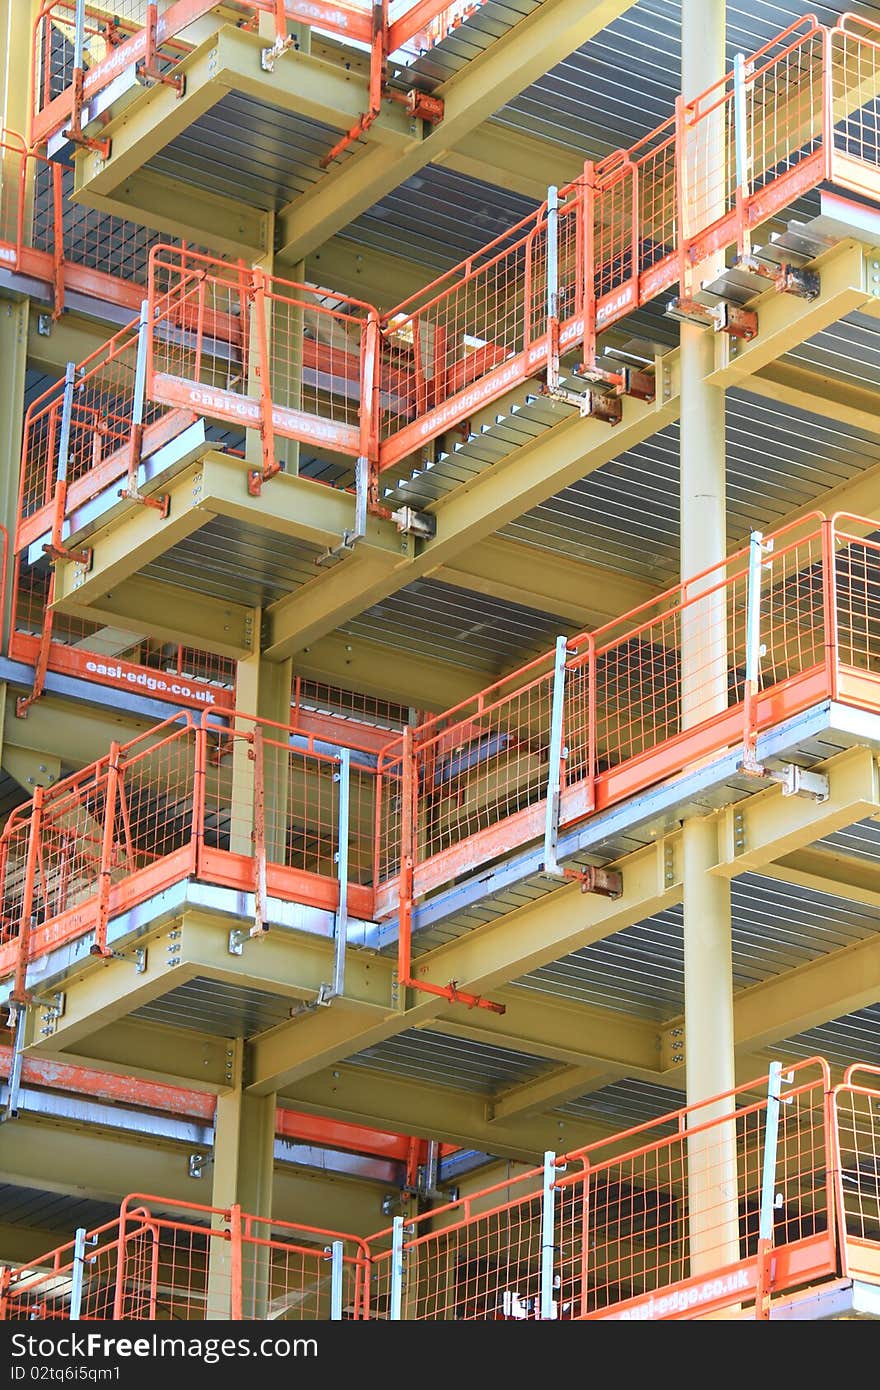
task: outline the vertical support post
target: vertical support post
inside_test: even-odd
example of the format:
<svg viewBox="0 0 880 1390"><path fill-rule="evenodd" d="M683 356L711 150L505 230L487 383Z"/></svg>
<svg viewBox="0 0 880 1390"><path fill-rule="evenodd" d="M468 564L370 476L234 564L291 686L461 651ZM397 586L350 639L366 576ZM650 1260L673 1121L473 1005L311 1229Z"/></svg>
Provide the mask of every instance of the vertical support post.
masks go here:
<svg viewBox="0 0 880 1390"><path fill-rule="evenodd" d="M835 542L835 525L833 517L822 521L822 545L823 591L827 693L831 699L837 699L839 684L839 660L840 656L838 627L836 555Z"/></svg>
<svg viewBox="0 0 880 1390"><path fill-rule="evenodd" d="M553 1297L553 1283L555 1240L555 1194L556 1154L547 1150L544 1155L544 1162L541 1219L541 1257L539 1315L540 1320L555 1320L556 1312Z"/></svg>
<svg viewBox="0 0 880 1390"><path fill-rule="evenodd" d="M64 278L64 268L65 256L63 214L64 210L63 187L63 168L56 160L52 166L53 260L53 320L57 320L63 312L65 291ZM23 213L24 195L19 203L19 214Z"/></svg>
<svg viewBox="0 0 880 1390"><path fill-rule="evenodd" d="M343 1276L344 1268L343 1257L344 1247L342 1241L338 1240L331 1244L331 1301L330 1320L340 1322L343 1318Z"/></svg>
<svg viewBox="0 0 880 1390"><path fill-rule="evenodd" d="M332 992L334 996L341 996L344 991L348 918L349 840L350 810L350 749L340 749L340 765L338 775L338 846L336 855L339 899L335 923L334 965Z"/></svg>
<svg viewBox="0 0 880 1390"><path fill-rule="evenodd" d="M755 1318L759 1320L769 1320L770 1314L769 1297L770 1293L770 1261L773 1244L776 1170L777 1164L782 1068L780 1063L773 1061L769 1068L767 1105L764 1140L757 1255L757 1277L755 1307Z"/></svg>
<svg viewBox="0 0 880 1390"><path fill-rule="evenodd" d="M97 956L107 956L107 935L109 920L110 894L112 880L113 852L116 839L116 809L118 797L120 744L114 741L110 747L105 798L98 896L97 919L94 943L89 954Z"/></svg>
<svg viewBox="0 0 880 1390"><path fill-rule="evenodd" d="M267 919L267 875L265 809L265 764L262 727L259 722L254 722L251 751L254 762L253 803L253 856L254 878L254 923L250 936L259 938L268 930Z"/></svg>
<svg viewBox="0 0 880 1390"><path fill-rule="evenodd" d="M391 1278L389 1320L401 1320L402 1314L402 1304L404 1265L404 1219L401 1215L393 1218L392 1233Z"/></svg>
<svg viewBox="0 0 880 1390"><path fill-rule="evenodd" d="M87 1233L85 1228L79 1227L75 1233L73 1261L71 1277L71 1286L69 1316L70 1321L77 1321L81 1319L82 1300L84 1279L86 1239Z"/></svg>
<svg viewBox="0 0 880 1390"><path fill-rule="evenodd" d="M370 459L362 454L356 459L355 474L356 493L355 502L355 529L349 536L350 542L365 536L371 484L370 471Z"/></svg>
<svg viewBox="0 0 880 1390"><path fill-rule="evenodd" d="M743 709L744 730L743 739L743 771L760 773L761 769L756 759L757 733L757 706L760 678L760 660L763 653L760 637L761 593L761 578L763 555L763 533L755 531L750 533L747 585L746 639L745 648L745 675Z"/></svg>
<svg viewBox="0 0 880 1390"><path fill-rule="evenodd" d="M252 272L252 292L254 328L251 340L256 349L257 359L254 370L258 374L259 390L259 425L261 445L261 470L250 470L248 482L249 493L259 495L262 484L281 470L275 458L272 391L272 370L266 301L268 274L261 268L255 267Z"/></svg>
<svg viewBox="0 0 880 1390"><path fill-rule="evenodd" d="M237 1321L243 1320L243 1282L242 1215L240 1203L232 1203L229 1220L231 1249L230 1260L229 1319Z"/></svg>
<svg viewBox="0 0 880 1390"><path fill-rule="evenodd" d="M405 988L404 982L409 980L411 969L411 935L416 837L415 819L417 778L415 774L415 760L412 727L408 725L403 729L401 760L401 789L399 899L398 971L400 987Z"/></svg>
<svg viewBox="0 0 880 1390"><path fill-rule="evenodd" d="M718 834L714 816L686 818L682 828L683 923L687 1101L696 1108L690 1121L696 1131L687 1140L690 1275L704 1274L739 1260L739 1225L736 1126L730 1094L735 1085L730 881L710 872L718 860Z"/></svg>
<svg viewBox="0 0 880 1390"><path fill-rule="evenodd" d="M564 705L567 647L567 638L559 636L556 643L554 662L551 715L548 755L548 778L546 802L544 848L544 874L553 877L563 876L557 857L557 848L561 801L562 769L566 751L563 746L564 724Z"/></svg>
<svg viewBox="0 0 880 1390"><path fill-rule="evenodd" d="M381 415L379 397L380 324L377 310L370 309L363 333L361 369L361 400L359 421L360 433L360 457L358 461L358 469L363 461L366 473L365 488L368 507L372 511L379 507L379 467ZM362 485L358 476L358 503Z"/></svg>
<svg viewBox="0 0 880 1390"><path fill-rule="evenodd" d="M736 200L739 241L738 250L740 258L748 256L751 250L751 240L748 222L749 176L747 109L746 58L741 52L734 55L733 72L733 91L735 160L736 170Z"/></svg>
<svg viewBox="0 0 880 1390"><path fill-rule="evenodd" d="M26 980L31 922L35 891L35 882L41 842L44 789L40 786L36 786L34 793L29 833L24 886L18 936L18 946L13 987L11 998L23 1011L27 1003Z"/></svg>
<svg viewBox="0 0 880 1390"><path fill-rule="evenodd" d="M27 1013L24 1003L17 1006L16 1024L8 1083L8 1091L4 1119L9 1120L17 1118L20 1092Z"/></svg>
<svg viewBox="0 0 880 1390"><path fill-rule="evenodd" d="M85 0L76 0L75 7L73 54L73 64L74 70L82 70L84 65L84 49L85 11L86 5Z"/></svg>
<svg viewBox="0 0 880 1390"><path fill-rule="evenodd" d="M138 496L138 473L142 448L150 320L149 300L144 299L141 304L138 328L130 442L129 447L128 474L126 490L129 496Z"/></svg>
<svg viewBox="0 0 880 1390"><path fill-rule="evenodd" d="M62 402L58 452L56 464L56 477L55 502L51 543L54 550L59 551L63 550L63 528L66 510L67 479L68 475L73 402L75 387L76 364L71 361L66 364Z"/></svg>
<svg viewBox="0 0 880 1390"><path fill-rule="evenodd" d="M583 369L587 374L595 365L597 351L595 233L597 192L595 178L595 164L588 160L584 165L582 208L583 313L584 323L583 348Z"/></svg>
<svg viewBox="0 0 880 1390"><path fill-rule="evenodd" d="M560 377L559 360L559 323L558 312L559 302L558 257L559 204L557 187L550 185L547 194L546 234L546 267L547 289L546 309L548 342L547 369L547 386L550 391L558 390ZM531 307L526 303L527 324Z"/></svg>

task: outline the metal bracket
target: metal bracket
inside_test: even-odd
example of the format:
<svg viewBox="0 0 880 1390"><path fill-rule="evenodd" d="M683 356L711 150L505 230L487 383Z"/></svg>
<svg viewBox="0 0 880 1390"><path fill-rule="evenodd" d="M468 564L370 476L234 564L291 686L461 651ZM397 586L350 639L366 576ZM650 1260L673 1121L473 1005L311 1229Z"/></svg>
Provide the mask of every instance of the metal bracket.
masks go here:
<svg viewBox="0 0 880 1390"><path fill-rule="evenodd" d="M566 636L558 636L556 643L554 659L551 716L548 751L548 775L546 801L543 873L552 877L564 877L564 872L559 864L557 849L561 804L562 768L567 752L563 744L563 723L567 645Z"/></svg>
<svg viewBox="0 0 880 1390"><path fill-rule="evenodd" d="M276 60L292 48L299 50L299 41L295 36L291 35L284 39L277 39L271 47L263 49L261 53L261 69L270 73L274 72Z"/></svg>
<svg viewBox="0 0 880 1390"><path fill-rule="evenodd" d="M59 991L53 995L53 1004L38 1004L42 1017L42 1025L39 1032L42 1037L51 1037L56 1030L57 1022L64 1015L66 1006L66 993Z"/></svg>
<svg viewBox="0 0 880 1390"><path fill-rule="evenodd" d="M213 1154L207 1154L195 1151L189 1154L188 1159L188 1177L195 1179L201 1179L206 1169L213 1161Z"/></svg>
<svg viewBox="0 0 880 1390"><path fill-rule="evenodd" d="M127 962L133 965L136 974L145 974L147 967L147 947L138 947L127 953L114 951L110 949L103 951L92 949L89 954L99 955L108 962L112 959Z"/></svg>
<svg viewBox="0 0 880 1390"><path fill-rule="evenodd" d="M753 766L744 762L739 765L738 771L751 776L780 784L783 796L795 796L809 798L820 804L830 799L830 787L829 778L825 775L809 771L789 762L777 769L770 769L758 764Z"/></svg>
<svg viewBox="0 0 880 1390"><path fill-rule="evenodd" d="M128 488L122 488L117 491L118 498L157 510L164 521L170 514L171 498L169 494L162 494L154 497L142 495L135 490Z"/></svg>
<svg viewBox="0 0 880 1390"><path fill-rule="evenodd" d="M758 336L758 314L728 301L723 301L708 311L715 330L735 339L751 340Z"/></svg>
<svg viewBox="0 0 880 1390"><path fill-rule="evenodd" d="M811 302L821 295L821 281L819 272L785 263L780 267L773 281L778 292L792 295Z"/></svg>
<svg viewBox="0 0 880 1390"><path fill-rule="evenodd" d="M600 867L590 866L582 870L564 869L564 878L580 882L581 893L590 893L614 899L621 897L623 892L623 877L619 871L610 870Z"/></svg>
<svg viewBox="0 0 880 1390"><path fill-rule="evenodd" d="M262 940L267 934L267 929L261 926L255 926L249 929L234 929L230 931L228 939L228 953L237 956L242 956L244 945L253 940Z"/></svg>
<svg viewBox="0 0 880 1390"><path fill-rule="evenodd" d="M398 530L401 534L408 535L429 539L434 537L436 533L436 519L433 515L405 506L391 513L391 519L395 521Z"/></svg>

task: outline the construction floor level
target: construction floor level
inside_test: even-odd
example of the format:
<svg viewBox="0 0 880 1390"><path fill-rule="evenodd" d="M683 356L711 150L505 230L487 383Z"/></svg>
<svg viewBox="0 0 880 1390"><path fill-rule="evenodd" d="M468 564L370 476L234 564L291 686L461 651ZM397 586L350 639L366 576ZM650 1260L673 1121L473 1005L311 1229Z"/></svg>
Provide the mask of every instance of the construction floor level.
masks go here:
<svg viewBox="0 0 880 1390"><path fill-rule="evenodd" d="M880 1317L880 3L720 0L0 0L0 1320L811 1320Z"/></svg>

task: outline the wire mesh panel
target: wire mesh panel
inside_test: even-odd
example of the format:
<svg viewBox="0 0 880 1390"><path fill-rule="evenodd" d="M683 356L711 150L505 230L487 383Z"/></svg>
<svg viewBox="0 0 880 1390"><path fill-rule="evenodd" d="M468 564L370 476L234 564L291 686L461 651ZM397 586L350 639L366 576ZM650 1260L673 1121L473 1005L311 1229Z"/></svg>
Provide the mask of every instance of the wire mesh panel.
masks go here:
<svg viewBox="0 0 880 1390"><path fill-rule="evenodd" d="M586 1238L579 1247L582 1262L579 1278L573 1275L569 1294L581 1317L636 1319L693 1316L753 1300L758 1280L757 1256L767 1111L766 1082L744 1086L726 1096L665 1117L634 1130L630 1147L617 1137L623 1153L606 1158L597 1144L568 1157L579 1160L583 1170L558 1180L559 1190L572 1189L574 1205L584 1211ZM784 1086L774 1171L773 1246L774 1288L782 1290L835 1270L833 1191L828 1170L829 1137L827 1096L829 1081L827 1065L814 1059L799 1065Z"/></svg>
<svg viewBox="0 0 880 1390"><path fill-rule="evenodd" d="M833 533L833 571L832 575L835 647L836 651L838 694L871 707L877 702L870 678L880 672L880 543L874 523L859 517L835 518ZM869 531L867 537L858 533Z"/></svg>
<svg viewBox="0 0 880 1390"><path fill-rule="evenodd" d="M201 415L253 428L269 428L278 435L330 446L356 456L360 451L361 363L369 306L324 290L237 267L191 251L164 246L154 249L150 258L151 347L147 389L154 400L191 408Z"/></svg>
<svg viewBox="0 0 880 1390"><path fill-rule="evenodd" d="M136 322L122 329L79 365L75 377L67 459L67 514L106 488L127 470L132 440L138 342L138 326ZM32 403L25 415L19 517L18 548L23 550L50 521L44 512L53 501L58 470L64 394L55 383ZM144 407L143 452L151 453L192 419L148 400ZM30 518L38 516L39 520L28 525Z"/></svg>
<svg viewBox="0 0 880 1390"><path fill-rule="evenodd" d="M339 856L341 845L340 758L312 735L287 726L238 714L231 729L219 727L207 718L202 873L215 881L240 883L254 889L260 864L266 865L268 891L287 899L335 908L338 902ZM353 891L352 910L369 917L373 871L376 810L376 775L372 760L354 754L350 761L347 814L348 885Z"/></svg>
<svg viewBox="0 0 880 1390"><path fill-rule="evenodd" d="M423 723L414 733L415 781L418 796L413 839L417 890L424 891L433 883L456 875L472 863L484 861L503 852L511 841L531 838L542 826L542 805L547 795L554 674L550 657L543 657L444 715Z"/></svg>
<svg viewBox="0 0 880 1390"><path fill-rule="evenodd" d="M118 1221L114 1220L88 1231L79 1255L75 1239L25 1265L6 1271L5 1287L2 1291L0 1320L70 1320L73 1299L78 1298L78 1308L72 1311L81 1320L109 1320L113 1319L118 1245ZM79 1283L79 1295L74 1291Z"/></svg>
<svg viewBox="0 0 880 1390"><path fill-rule="evenodd" d="M381 396L382 410L383 466L387 466L425 441L536 373L547 357L548 223L546 204L382 318ZM571 320L582 308L582 187L578 184L562 192L558 220L558 298L562 344L575 337Z"/></svg>
<svg viewBox="0 0 880 1390"><path fill-rule="evenodd" d="M340 1245L338 1277L340 1281L339 1301L341 1317L346 1320L360 1320L366 1315L364 1305L368 1264L365 1244L334 1232L244 1214L242 1221L242 1317L276 1321L330 1320L333 1315L334 1241Z"/></svg>
<svg viewBox="0 0 880 1390"><path fill-rule="evenodd" d="M230 659L70 615L48 611L50 574L46 564L30 565L26 555L20 555L15 573L13 595L13 624L9 645L9 656L32 663L36 660L47 623L51 624L48 669L121 689L127 689L181 705L190 704L195 708L232 706L235 681L235 663Z"/></svg>
<svg viewBox="0 0 880 1390"><path fill-rule="evenodd" d="M192 871L195 860L195 784L196 740L194 726L171 719L80 772L47 789L40 808L20 808L10 819L0 842L4 936L10 950L0 949L0 975L11 974L17 958L11 949L17 944L33 960L61 942L80 938L98 927L102 894L106 893L106 910L117 912ZM26 845L36 816L35 845L29 858Z"/></svg>
<svg viewBox="0 0 880 1390"><path fill-rule="evenodd" d="M405 1223L403 1232L400 1316L403 1320L461 1320L484 1321L536 1317L541 1285L541 1247L542 1170L536 1169ZM393 1252L391 1248L392 1232L385 1230L369 1240L372 1257L369 1316L385 1320L392 1315Z"/></svg>
<svg viewBox="0 0 880 1390"><path fill-rule="evenodd" d="M841 1240L844 1248L844 1274L878 1280L880 1276L880 1085L880 1068L856 1064L848 1069L842 1085L834 1088L833 1099L837 1147L836 1182Z"/></svg>
<svg viewBox="0 0 880 1390"><path fill-rule="evenodd" d="M852 14L846 15L829 37L829 46L831 73L828 123L831 133L830 177L836 182L876 198L877 173L880 157L880 25Z"/></svg>

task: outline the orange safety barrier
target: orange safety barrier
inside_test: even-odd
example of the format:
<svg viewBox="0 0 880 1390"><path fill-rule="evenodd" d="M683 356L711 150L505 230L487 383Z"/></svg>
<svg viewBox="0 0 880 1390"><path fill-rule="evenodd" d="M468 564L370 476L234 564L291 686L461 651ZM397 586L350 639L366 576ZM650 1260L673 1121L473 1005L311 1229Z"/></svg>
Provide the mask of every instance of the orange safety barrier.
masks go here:
<svg viewBox="0 0 880 1390"><path fill-rule="evenodd" d="M149 340L146 383L148 399L244 427L258 428L263 438L264 477L279 469L274 454L274 436L303 440L354 456L370 454L369 390L360 399L369 357L376 358L377 312L361 301L187 251L160 247L151 252L149 288Z"/></svg>
<svg viewBox="0 0 880 1390"><path fill-rule="evenodd" d="M562 363L607 387L607 373L596 373L597 338L602 331L676 284L685 309L706 273L728 247L753 270L762 266L750 258L752 231L812 189L826 183L878 200L880 159L873 112L880 93L880 27L847 16L832 30L807 17L796 22L704 94L687 103L628 151L616 151L504 234L380 318L371 306L320 287L288 282L183 249L154 246L150 254L148 393L154 412L161 406L202 418L260 431L262 467L251 474L253 491L284 464L275 439L294 438L370 461L370 505L378 509L378 474L518 386L544 375L554 391ZM589 407L611 421L619 417L619 400L598 397ZM152 440L140 438L123 413L119 423L137 451ZM651 392L645 374L637 391ZM778 282L765 265L768 286Z"/></svg>
<svg viewBox="0 0 880 1390"><path fill-rule="evenodd" d="M233 708L236 671L235 661L217 655L115 629L107 629L107 625L53 612L49 609L52 578L47 569L28 565L26 556L19 556L13 580L12 622L8 650L9 658L61 674L183 706L224 710Z"/></svg>
<svg viewBox="0 0 880 1390"><path fill-rule="evenodd" d="M126 1197L117 1220L83 1234L79 1246L74 1241L25 1266L0 1271L0 1321L33 1318L132 1321L240 1320L245 1319L294 1321L365 1317L368 1262L365 1243L354 1236L310 1226L243 1214L238 1206L225 1209L136 1194Z"/></svg>
<svg viewBox="0 0 880 1390"><path fill-rule="evenodd" d="M156 882L196 871L210 881L254 892L262 921L267 893L335 911L339 892L333 869L340 818L336 760L326 742L353 749L348 813L349 910L366 921L400 914L400 979L420 989L410 976L411 915L418 898L544 835L548 872L565 874L553 861L553 835L680 772L691 763L741 746L747 767L760 733L830 698L870 711L880 711L880 524L869 519L815 513L765 539L759 569L751 573L748 547L594 633L559 640L555 650L452 709L393 735L346 716L343 697L300 683L294 722L286 726L227 711L228 726L206 710L202 728L167 726L167 746L177 760L172 774L154 765L149 740L121 749L120 782L130 780L130 758L150 781L170 775L153 832L161 848L151 872L114 829L102 850L102 795L111 767L106 759L45 793L42 804L14 812L0 841L5 947L0 946L0 974L10 974L19 958L20 924L32 921L35 893L42 912L28 950L32 956L94 927L98 874L105 873L105 915L151 894ZM39 845L69 831L63 797L89 805L94 833L78 836L77 852L91 867L58 852L50 886L39 879L56 860ZM748 636L749 584L756 584L756 629ZM73 890L94 905L67 918ZM450 984L430 989L480 1007ZM748 681L750 639L757 677ZM406 712L388 710L395 724Z"/></svg>
<svg viewBox="0 0 880 1390"><path fill-rule="evenodd" d="M82 109L126 69L135 64L146 82L174 82L176 65L190 52L189 27L216 8L216 0L175 0L160 14L144 0L113 0L112 5L86 4L83 40L82 66L76 67L75 38L75 0L46 0L37 18L34 35L30 140L39 145L70 122L80 137ZM223 8L237 18L240 27L255 30L261 15L273 17L276 51L280 53L290 41L289 24L305 24L369 46L373 37L373 4L368 0L234 0ZM430 48L479 7L482 1L423 0L411 6L385 2L382 8L383 53L390 54L405 47Z"/></svg>
<svg viewBox="0 0 880 1390"><path fill-rule="evenodd" d="M74 184L74 165L60 160L51 160L27 147L23 138L11 130L0 133L0 265L47 285L56 318L63 311L68 294L74 293L119 306L133 313L139 308L147 278L150 249L168 238L143 226L71 201Z"/></svg>
<svg viewBox="0 0 880 1390"><path fill-rule="evenodd" d="M722 1315L762 1319L772 1315L773 1300L846 1278L880 1283L880 1214L877 1185L880 1068L854 1063L835 1087L826 1060L816 1057L642 1124L563 1155L546 1154L541 1165L424 1213L404 1217L365 1240L334 1232L153 1197L131 1196L123 1202L119 1219L84 1235L85 1271L78 1293L71 1291L73 1242L21 1267L0 1271L0 1318L70 1317L72 1300L80 1316L137 1319L342 1318L408 1320L680 1320Z"/></svg>
<svg viewBox="0 0 880 1390"><path fill-rule="evenodd" d="M265 930L268 894L335 912L341 897L335 860L342 826L348 828L348 911L362 919L370 919L376 774L370 754L352 754L346 807L339 801L339 759L318 747L312 733L236 713L229 728L206 716L201 726L177 715L124 745L113 745L108 755L77 774L38 792L33 802L12 812L0 839L0 978L13 977L14 998L24 1000L27 963L64 944L92 934L91 955L106 955L109 920L172 884L192 876L254 894L255 931Z"/></svg>

